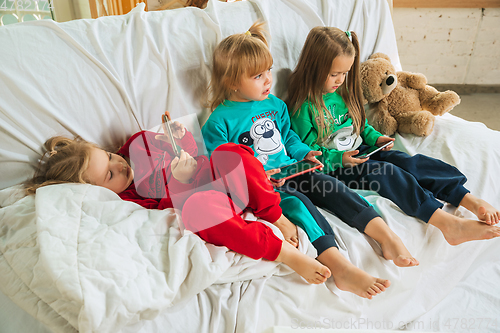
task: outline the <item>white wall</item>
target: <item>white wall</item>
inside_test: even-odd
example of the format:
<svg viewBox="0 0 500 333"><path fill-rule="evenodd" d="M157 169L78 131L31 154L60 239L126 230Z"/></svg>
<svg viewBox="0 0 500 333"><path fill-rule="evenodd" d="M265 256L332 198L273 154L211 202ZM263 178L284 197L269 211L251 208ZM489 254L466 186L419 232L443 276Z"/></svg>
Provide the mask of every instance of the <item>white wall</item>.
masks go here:
<svg viewBox="0 0 500 333"><path fill-rule="evenodd" d="M496 85L500 84L500 8L447 8L443 9L415 8L394 8L393 16L401 62L403 70L422 73L427 76L429 83L434 84L455 84Z"/></svg>

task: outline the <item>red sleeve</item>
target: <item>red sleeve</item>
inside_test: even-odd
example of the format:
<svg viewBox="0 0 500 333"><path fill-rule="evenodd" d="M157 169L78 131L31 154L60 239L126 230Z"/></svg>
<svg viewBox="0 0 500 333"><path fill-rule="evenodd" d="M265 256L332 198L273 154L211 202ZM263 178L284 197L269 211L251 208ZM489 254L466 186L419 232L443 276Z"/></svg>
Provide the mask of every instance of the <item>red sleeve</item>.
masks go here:
<svg viewBox="0 0 500 333"><path fill-rule="evenodd" d="M193 136L190 132L186 130L184 137L181 139L176 139L177 146L179 146L190 155L194 157L198 155L198 148ZM171 144L166 142L162 140L158 140L154 137L159 134L151 132L145 132L147 136L149 142L157 148L157 149L168 152L169 154L173 156L173 149Z"/></svg>
<svg viewBox="0 0 500 333"><path fill-rule="evenodd" d="M143 141L162 151L166 151L171 155L173 155L173 150L171 144L161 140L157 140L156 138L157 133L146 131L140 131L129 138L129 140L119 149L118 153L119 153L130 158L129 153L130 146L139 136L143 136ZM196 157L198 153L198 149L197 144L191 132L187 131L182 139L176 139L176 143L185 151L191 156Z"/></svg>
<svg viewBox="0 0 500 333"><path fill-rule="evenodd" d="M129 191L128 189L119 195L122 199L135 202L146 208L153 208L160 209L172 207L181 209L188 197L192 195L202 179L204 183L210 181L210 173L199 171L210 166L205 156L195 157L198 151L196 143L191 133L187 131L183 138L179 141L183 147L189 150L188 153L196 158L198 162L197 171L193 181L188 184L181 183L172 176L170 164L173 158L173 151L170 144L155 138L157 134L152 132L142 131L135 134L120 148L118 152L129 158L134 171L134 187Z"/></svg>
<svg viewBox="0 0 500 333"><path fill-rule="evenodd" d="M149 209L159 209L172 208L173 206L170 198L163 198L159 200L151 198L144 198L138 194L135 187L133 182L125 191L119 194L119 196L122 200L134 202L143 207Z"/></svg>
<svg viewBox="0 0 500 333"><path fill-rule="evenodd" d="M183 206L185 201L194 193L203 187L203 185L209 184L212 180L211 173L210 162L206 156L200 156L195 158L197 162L197 169L195 173L191 182L187 184L182 183L175 179L171 174L170 169L170 165L169 168L168 185L169 195L175 208L179 208Z"/></svg>
<svg viewBox="0 0 500 333"><path fill-rule="evenodd" d="M191 132L188 132L186 129L186 133L182 139L178 139L176 140L179 146L186 152L191 156L195 157L198 156L198 148L193 136Z"/></svg>
<svg viewBox="0 0 500 333"><path fill-rule="evenodd" d="M173 151L171 144L155 138L157 133L146 131L140 131L131 136L123 146L116 152L130 158L131 148L136 149L140 145L142 149L148 152L162 152L160 153L167 152L170 156L174 156Z"/></svg>

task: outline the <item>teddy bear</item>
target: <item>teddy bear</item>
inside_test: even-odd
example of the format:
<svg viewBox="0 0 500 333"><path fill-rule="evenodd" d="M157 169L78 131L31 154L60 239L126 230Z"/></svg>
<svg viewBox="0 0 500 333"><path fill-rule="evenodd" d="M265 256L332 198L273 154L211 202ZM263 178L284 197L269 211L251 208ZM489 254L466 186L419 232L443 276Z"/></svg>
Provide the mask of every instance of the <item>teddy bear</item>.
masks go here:
<svg viewBox="0 0 500 333"><path fill-rule="evenodd" d="M419 136L427 136L433 131L435 116L442 115L454 108L460 101L458 94L452 91L439 92L434 87L427 85L427 78L422 74L403 71L396 72L388 56L382 53L375 53L360 65L360 71L361 85L365 103L369 103L368 120L373 127L383 134L391 136L397 131L401 133L410 133Z"/></svg>

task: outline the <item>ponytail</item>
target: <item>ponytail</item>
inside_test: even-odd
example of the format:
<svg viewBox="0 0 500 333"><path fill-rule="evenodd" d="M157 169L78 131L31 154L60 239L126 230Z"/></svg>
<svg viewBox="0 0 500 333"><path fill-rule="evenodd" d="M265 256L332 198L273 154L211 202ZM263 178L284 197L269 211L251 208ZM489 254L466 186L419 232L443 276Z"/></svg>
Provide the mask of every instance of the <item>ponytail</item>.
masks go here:
<svg viewBox="0 0 500 333"><path fill-rule="evenodd" d="M352 120L355 133L359 136L364 129L364 126L366 121L366 117L363 104L361 83L360 80L360 50L357 35L353 30L350 33L352 41L351 42L355 50L354 57L354 62L350 70L347 75L345 82L339 87L339 93L348 108L350 117Z"/></svg>
<svg viewBox="0 0 500 333"><path fill-rule="evenodd" d="M38 188L49 185L68 183L87 183L84 174L88 167L91 149L99 147L78 137L71 139L61 136L56 136L47 140L44 144L44 148L45 152L40 160L38 167L33 178L24 183L26 194L34 194Z"/></svg>
<svg viewBox="0 0 500 333"><path fill-rule="evenodd" d="M266 46L267 47L269 46L268 43L265 33L265 22L259 21L255 21L245 34L251 37L257 38L263 42Z"/></svg>

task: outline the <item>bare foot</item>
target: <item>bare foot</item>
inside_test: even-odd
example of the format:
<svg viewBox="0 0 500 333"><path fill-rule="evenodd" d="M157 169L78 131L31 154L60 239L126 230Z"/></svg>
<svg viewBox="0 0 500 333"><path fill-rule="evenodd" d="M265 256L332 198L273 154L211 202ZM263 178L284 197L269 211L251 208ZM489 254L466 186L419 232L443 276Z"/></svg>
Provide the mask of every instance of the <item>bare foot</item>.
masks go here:
<svg viewBox="0 0 500 333"><path fill-rule="evenodd" d="M500 228L482 223L482 222L455 217L455 223L449 223L445 226L436 226L442 231L445 238L450 245L458 245L465 242L476 240L485 240L500 237Z"/></svg>
<svg viewBox="0 0 500 333"><path fill-rule="evenodd" d="M332 247L323 252L318 258L320 261L330 268L336 285L341 290L351 292L361 297L369 299L386 290L390 285L390 281L385 279L376 278L353 265L344 257L340 253L337 248Z"/></svg>
<svg viewBox="0 0 500 333"><path fill-rule="evenodd" d="M481 200L482 202L478 209L474 212L473 210L473 212L479 219L480 220L487 224L492 225L499 223L500 219L500 212L491 205L485 201Z"/></svg>
<svg viewBox="0 0 500 333"><path fill-rule="evenodd" d="M277 261L282 262L286 264L301 276L309 283L316 284L324 283L327 278L331 276L331 273L329 269L316 260L302 253L287 242L283 242L281 251L276 260Z"/></svg>
<svg viewBox="0 0 500 333"><path fill-rule="evenodd" d="M384 257L389 260L392 260L396 266L403 267L419 266L419 262L412 256L399 237L392 231L381 217L376 217L368 223L364 231L368 235L380 243Z"/></svg>
<svg viewBox="0 0 500 333"><path fill-rule="evenodd" d="M390 286L390 281L374 277L352 265L351 267L345 267L344 270L337 274L334 274L334 281L338 288L344 291L349 291L361 297L370 299L383 291Z"/></svg>
<svg viewBox="0 0 500 333"><path fill-rule="evenodd" d="M476 197L468 192L461 201L460 205L464 207L473 213L477 216L479 220L489 225L493 225L499 223L500 219L500 211L495 208L490 204L484 200Z"/></svg>
<svg viewBox="0 0 500 333"><path fill-rule="evenodd" d="M273 224L280 229L286 241L295 247L298 247L299 243L298 239L298 235L297 226L295 225L291 222L282 214L279 219L275 222Z"/></svg>
<svg viewBox="0 0 500 333"><path fill-rule="evenodd" d="M419 264L418 260L413 257L407 249L400 238L396 234L396 236L381 243L381 246L384 257L388 260L392 260L396 266L401 267L405 267L418 266Z"/></svg>

